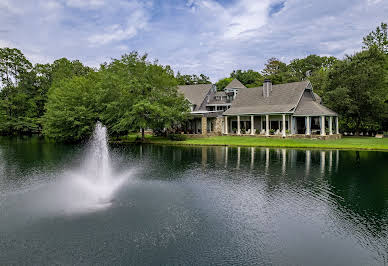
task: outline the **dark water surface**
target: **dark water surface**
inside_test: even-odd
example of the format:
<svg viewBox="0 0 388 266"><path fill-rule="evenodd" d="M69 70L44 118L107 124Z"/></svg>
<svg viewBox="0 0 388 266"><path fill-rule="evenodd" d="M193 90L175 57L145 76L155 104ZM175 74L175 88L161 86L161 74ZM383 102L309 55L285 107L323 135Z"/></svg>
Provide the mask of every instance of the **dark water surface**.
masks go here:
<svg viewBox="0 0 388 266"><path fill-rule="evenodd" d="M79 146L41 143L33 140L6 141L2 139L0 143L0 264L24 264L47 265L60 264L151 265L214 264L332 265L383 265L388 263L388 152L368 152L250 148L145 146L111 146L112 167L119 172L129 171L130 178L114 195L109 204L99 208L88 208L89 193L100 193L96 190L77 196L67 186L66 179L68 170L82 167L83 147Z"/></svg>

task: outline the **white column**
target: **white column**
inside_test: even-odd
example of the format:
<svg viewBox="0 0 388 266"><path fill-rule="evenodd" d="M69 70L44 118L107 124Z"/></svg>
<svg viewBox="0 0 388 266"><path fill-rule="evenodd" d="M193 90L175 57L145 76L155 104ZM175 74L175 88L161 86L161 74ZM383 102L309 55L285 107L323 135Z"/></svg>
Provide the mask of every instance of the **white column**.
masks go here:
<svg viewBox="0 0 388 266"><path fill-rule="evenodd" d="M266 136L269 136L269 115L266 115Z"/></svg>
<svg viewBox="0 0 388 266"><path fill-rule="evenodd" d="M255 116L251 115L251 135L254 135L255 134L254 129L255 131L254 126L254 117Z"/></svg>
<svg viewBox="0 0 388 266"><path fill-rule="evenodd" d="M338 115L336 118L336 134L339 134L339 126Z"/></svg>
<svg viewBox="0 0 388 266"><path fill-rule="evenodd" d="M241 134L240 125L240 116L237 116L237 134L240 135Z"/></svg>
<svg viewBox="0 0 388 266"><path fill-rule="evenodd" d="M325 116L321 116L321 126L320 124L321 128L321 136L325 136L326 135L325 128Z"/></svg>
<svg viewBox="0 0 388 266"><path fill-rule="evenodd" d="M333 135L332 128L332 122L333 124L332 116L330 116L329 119L329 135Z"/></svg>
<svg viewBox="0 0 388 266"><path fill-rule="evenodd" d="M282 130L282 134L284 138L286 135L286 125L285 114L282 115L282 120L283 125L282 128L283 126Z"/></svg>
<svg viewBox="0 0 388 266"><path fill-rule="evenodd" d="M306 116L306 130L305 134L307 135L311 135L310 117L308 116Z"/></svg>
<svg viewBox="0 0 388 266"><path fill-rule="evenodd" d="M225 132L223 133L228 134L228 121L227 116L225 116L224 121Z"/></svg>

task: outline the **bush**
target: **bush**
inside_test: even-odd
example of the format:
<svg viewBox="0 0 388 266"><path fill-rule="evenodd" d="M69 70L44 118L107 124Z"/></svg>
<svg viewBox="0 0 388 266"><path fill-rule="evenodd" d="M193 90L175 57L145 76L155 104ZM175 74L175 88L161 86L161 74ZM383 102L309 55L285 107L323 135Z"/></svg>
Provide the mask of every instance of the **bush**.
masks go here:
<svg viewBox="0 0 388 266"><path fill-rule="evenodd" d="M168 139L175 141L183 141L187 140L187 136L183 134L170 134L169 136L168 134Z"/></svg>
<svg viewBox="0 0 388 266"><path fill-rule="evenodd" d="M254 131L256 132L254 133L259 135L260 134L260 130L258 129L257 129Z"/></svg>
<svg viewBox="0 0 388 266"><path fill-rule="evenodd" d="M275 130L274 129L270 129L269 131L272 136L275 132Z"/></svg>
<svg viewBox="0 0 388 266"><path fill-rule="evenodd" d="M241 131L242 134L245 134L246 132L245 128L242 128Z"/></svg>

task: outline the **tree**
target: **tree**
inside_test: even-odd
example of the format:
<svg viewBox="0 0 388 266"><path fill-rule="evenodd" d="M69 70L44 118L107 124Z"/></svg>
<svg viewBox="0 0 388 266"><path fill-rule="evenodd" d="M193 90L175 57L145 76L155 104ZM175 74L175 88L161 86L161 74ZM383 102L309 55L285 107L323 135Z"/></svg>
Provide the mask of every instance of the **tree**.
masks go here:
<svg viewBox="0 0 388 266"><path fill-rule="evenodd" d="M328 77L328 83L325 89L324 98L329 107L339 113L349 129L355 130L357 134L363 129L378 129L384 116L385 106L384 102L388 94L387 78L387 57L376 46L372 46L370 49L348 56L342 61L337 62L329 72Z"/></svg>
<svg viewBox="0 0 388 266"><path fill-rule="evenodd" d="M270 58L265 65L265 67L262 71L263 76L267 79L271 80L273 84L279 84L297 81L299 80L294 76L292 74L287 65L276 58Z"/></svg>
<svg viewBox="0 0 388 266"><path fill-rule="evenodd" d="M245 71L239 70L235 70L230 74L230 78L234 79L235 78L237 79L243 84L247 87L257 87L262 85L264 80L264 78L260 73L250 69Z"/></svg>
<svg viewBox="0 0 388 266"><path fill-rule="evenodd" d="M205 84L209 84L211 83L209 77L203 74L201 74L198 76L194 74L195 75L181 75L179 71L177 72L176 78L178 85L186 85Z"/></svg>
<svg viewBox="0 0 388 266"><path fill-rule="evenodd" d="M230 78L224 78L215 83L216 86L218 91L220 91L224 90L224 88L235 78L228 77Z"/></svg>
<svg viewBox="0 0 388 266"><path fill-rule="evenodd" d="M382 51L386 54L388 54L388 28L387 23L382 22L380 26L377 27L375 31L370 32L368 35L363 38L363 48L366 49L370 49L372 46L376 46Z"/></svg>
<svg viewBox="0 0 388 266"><path fill-rule="evenodd" d="M322 70L324 71L329 69L338 61L334 56L329 57L323 56L323 57L316 55L310 55L305 58L292 60L288 66L289 69L294 77L301 81L306 79L313 75L317 72Z"/></svg>
<svg viewBox="0 0 388 266"><path fill-rule="evenodd" d="M9 48L0 48L0 74L1 82L0 87L11 86L17 86L19 81L21 80L22 76L32 69L32 65L25 57L21 51L15 48Z"/></svg>
<svg viewBox="0 0 388 266"><path fill-rule="evenodd" d="M168 128L180 123L188 117L189 111L189 105L182 95L179 95L177 89L177 82L170 67L159 65L157 61L152 63L147 60L147 55L140 56L137 52L132 52L112 61L112 63L103 65L101 72L103 72L103 85L104 96L100 98L105 107L101 117L103 121L108 127L110 134L117 135L121 135L126 134L131 131L138 130L142 130L142 138L144 141L144 130L148 128L153 129L159 129Z"/></svg>
<svg viewBox="0 0 388 266"><path fill-rule="evenodd" d="M98 97L101 93L101 86L98 73L92 72L85 76L75 76L69 79L64 79L56 82L50 89L46 106L46 112L43 118L43 133L47 136L57 141L64 141L68 142L84 140L92 134L95 124L98 120L101 109L98 103Z"/></svg>

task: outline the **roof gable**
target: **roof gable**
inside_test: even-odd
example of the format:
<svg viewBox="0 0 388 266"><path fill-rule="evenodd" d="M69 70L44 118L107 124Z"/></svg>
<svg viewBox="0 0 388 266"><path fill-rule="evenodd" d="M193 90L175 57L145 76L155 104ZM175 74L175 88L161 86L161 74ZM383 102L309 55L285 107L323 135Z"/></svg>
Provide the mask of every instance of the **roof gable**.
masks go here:
<svg viewBox="0 0 388 266"><path fill-rule="evenodd" d="M182 85L178 86L178 92L182 93L187 100L192 104L196 106L194 111L198 110L211 89L213 85L211 84L197 84L195 85Z"/></svg>
<svg viewBox="0 0 388 266"><path fill-rule="evenodd" d="M245 88L247 87L243 85L240 81L235 78L235 79L230 82L225 88L226 89L238 89Z"/></svg>

